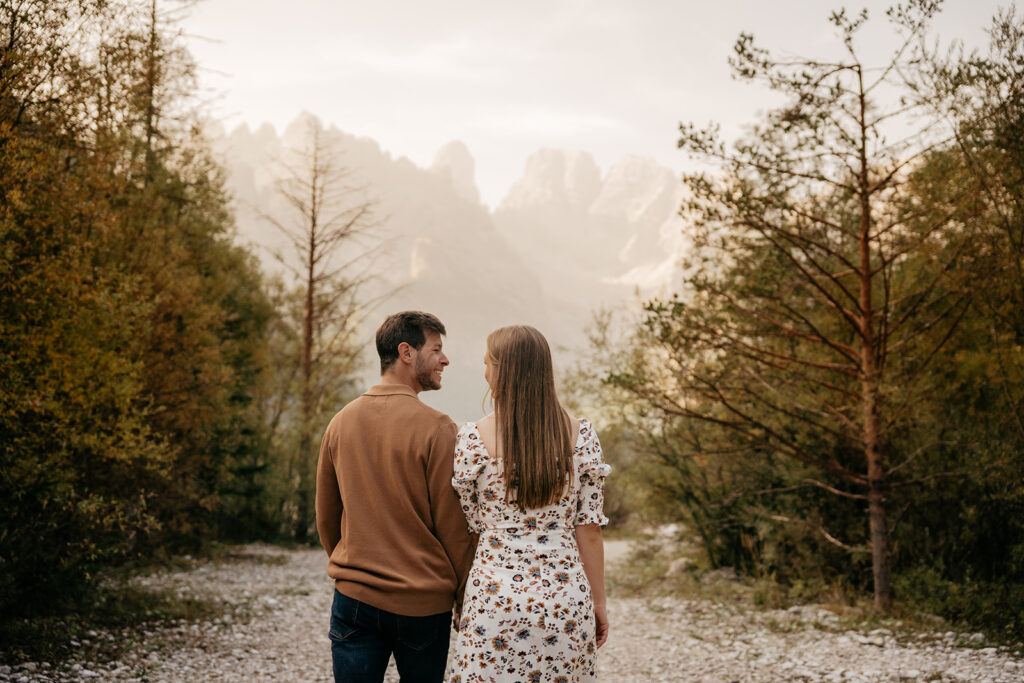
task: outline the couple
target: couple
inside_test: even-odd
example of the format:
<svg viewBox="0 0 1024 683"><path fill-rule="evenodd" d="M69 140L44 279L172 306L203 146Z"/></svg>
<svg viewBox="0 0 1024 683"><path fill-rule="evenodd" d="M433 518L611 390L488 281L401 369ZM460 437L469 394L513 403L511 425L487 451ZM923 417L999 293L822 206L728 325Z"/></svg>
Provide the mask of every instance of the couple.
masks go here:
<svg viewBox="0 0 1024 683"><path fill-rule="evenodd" d="M329 556L328 574L336 580L330 630L335 681L382 681L392 653L403 681L441 681L445 674L453 605L457 635L449 681L463 683L482 681L593 681L596 651L609 634L603 575L603 481L610 470L590 423L570 418L556 397L549 346L538 330L524 326L503 327L488 335L484 375L494 399L495 412L458 430L450 418L418 401L419 391L440 389L442 371L449 362L442 349L443 324L434 315L406 311L388 317L375 334L381 364L381 383L350 403L333 418L324 435L318 462L316 508L319 537Z"/></svg>

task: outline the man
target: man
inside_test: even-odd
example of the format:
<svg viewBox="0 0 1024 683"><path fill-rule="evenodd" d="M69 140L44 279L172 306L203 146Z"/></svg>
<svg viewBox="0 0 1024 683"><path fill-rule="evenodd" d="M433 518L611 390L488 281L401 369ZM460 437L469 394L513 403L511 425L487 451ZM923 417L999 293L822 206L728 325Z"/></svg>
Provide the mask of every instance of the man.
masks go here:
<svg viewBox="0 0 1024 683"><path fill-rule="evenodd" d="M443 324L434 315L411 311L390 315L375 333L381 365L381 382L343 408L330 422L321 445L317 475L316 512L319 537L329 556L328 574L336 580L330 632L335 681L381 682L392 653L403 682L441 681L445 671L453 606L462 594L474 551L460 503L451 485L456 428L450 417L427 406L417 398L420 391L440 389L442 372L449 362L442 349Z"/></svg>

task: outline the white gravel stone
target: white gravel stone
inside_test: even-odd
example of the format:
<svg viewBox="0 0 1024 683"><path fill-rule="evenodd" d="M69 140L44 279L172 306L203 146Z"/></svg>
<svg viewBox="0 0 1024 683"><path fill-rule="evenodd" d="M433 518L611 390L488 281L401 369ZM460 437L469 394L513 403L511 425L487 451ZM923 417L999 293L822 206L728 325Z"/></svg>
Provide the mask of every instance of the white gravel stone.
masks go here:
<svg viewBox="0 0 1024 683"><path fill-rule="evenodd" d="M819 607L803 606L786 610L753 610L696 599L610 598L611 637L598 654L598 674L602 681L734 681L738 683L772 681L875 682L879 681L1006 682L1024 680L1024 664L1005 648L976 648L986 640L952 632L927 634L903 633L897 625L865 632L841 625L839 617ZM243 560L216 563L196 562L191 570L173 570L135 579L140 586L174 590L182 596L221 601L226 614L200 623L173 622L149 626L137 632L88 633L95 642L112 640L131 644L118 661L89 661L89 648L77 649L71 659L44 670L45 663L0 668L0 680L61 681L239 682L244 681L331 681L330 645L327 636L332 590L323 550L251 545L237 549ZM399 681L392 662L386 681Z"/></svg>

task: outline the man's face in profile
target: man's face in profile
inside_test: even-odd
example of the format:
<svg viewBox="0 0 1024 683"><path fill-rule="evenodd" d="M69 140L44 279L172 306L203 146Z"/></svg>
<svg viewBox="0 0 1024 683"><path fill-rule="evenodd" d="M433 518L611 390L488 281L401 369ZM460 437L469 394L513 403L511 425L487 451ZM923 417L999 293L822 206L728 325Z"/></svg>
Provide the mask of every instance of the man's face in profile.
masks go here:
<svg viewBox="0 0 1024 683"><path fill-rule="evenodd" d="M441 388L442 374L443 370L450 362L443 352L443 344L441 336L435 333L427 333L423 347L418 351L414 366L415 377L422 390L437 390Z"/></svg>

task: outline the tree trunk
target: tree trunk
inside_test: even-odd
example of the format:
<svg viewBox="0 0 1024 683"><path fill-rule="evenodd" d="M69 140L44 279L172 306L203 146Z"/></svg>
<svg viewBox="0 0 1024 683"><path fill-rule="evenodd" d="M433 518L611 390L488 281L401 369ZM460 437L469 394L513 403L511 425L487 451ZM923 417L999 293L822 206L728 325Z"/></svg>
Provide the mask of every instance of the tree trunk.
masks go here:
<svg viewBox="0 0 1024 683"><path fill-rule="evenodd" d="M156 126L156 108L157 52L158 43L157 24L157 5L156 0L152 0L150 12L150 26L146 70L145 139L145 164L144 185L148 186L153 182L155 164L154 141Z"/></svg>
<svg viewBox="0 0 1024 683"><path fill-rule="evenodd" d="M300 435L298 449L299 481L297 501L297 516L294 535L296 540L305 541L310 528L310 498L313 494L312 478L314 466L310 466L309 460L311 456L313 411L312 360L315 290L316 218L315 188L317 184L314 182L314 200L312 205L307 266L307 277L303 319L302 346L302 382Z"/></svg>
<svg viewBox="0 0 1024 683"><path fill-rule="evenodd" d="M888 543L889 543L885 505L885 475L882 465L882 456L877 440L867 444L865 450L868 466L868 478L869 482L868 495L869 520L873 567L874 593L874 604L877 609L884 612L891 609L892 603ZM867 427L866 434L870 440L873 433L877 433L877 412L872 421L874 424Z"/></svg>
<svg viewBox="0 0 1024 683"><path fill-rule="evenodd" d="M864 317L864 338L862 342L862 374L861 389L863 400L863 427L864 449L868 479L868 512L873 565L874 603L877 610L888 611L891 607L891 588L889 564L888 535L886 512L886 475L884 469L877 398L878 394L878 381L873 353L873 339L869 315ZM862 285L862 305L864 301L864 289ZM870 306L870 293L867 300Z"/></svg>
<svg viewBox="0 0 1024 683"><path fill-rule="evenodd" d="M877 399L878 390L873 358L869 344L865 343L862 349L863 353L864 373L862 380L862 391L864 407L864 449L868 478L868 512L873 571L874 603L875 609L885 612L891 610L892 602L889 557L889 541L886 511L886 475L884 470Z"/></svg>
<svg viewBox="0 0 1024 683"><path fill-rule="evenodd" d="M889 611L892 602L890 576L887 521L886 517L885 476L882 453L878 399L878 364L875 355L875 343L873 323L874 314L872 293L871 230L872 222L867 147L868 136L866 99L863 84L863 73L858 69L860 92L860 175L859 179L860 199L859 270L860 290L859 294L861 346L861 390L863 405L863 439L868 481L868 510L873 569L874 605L879 611Z"/></svg>

